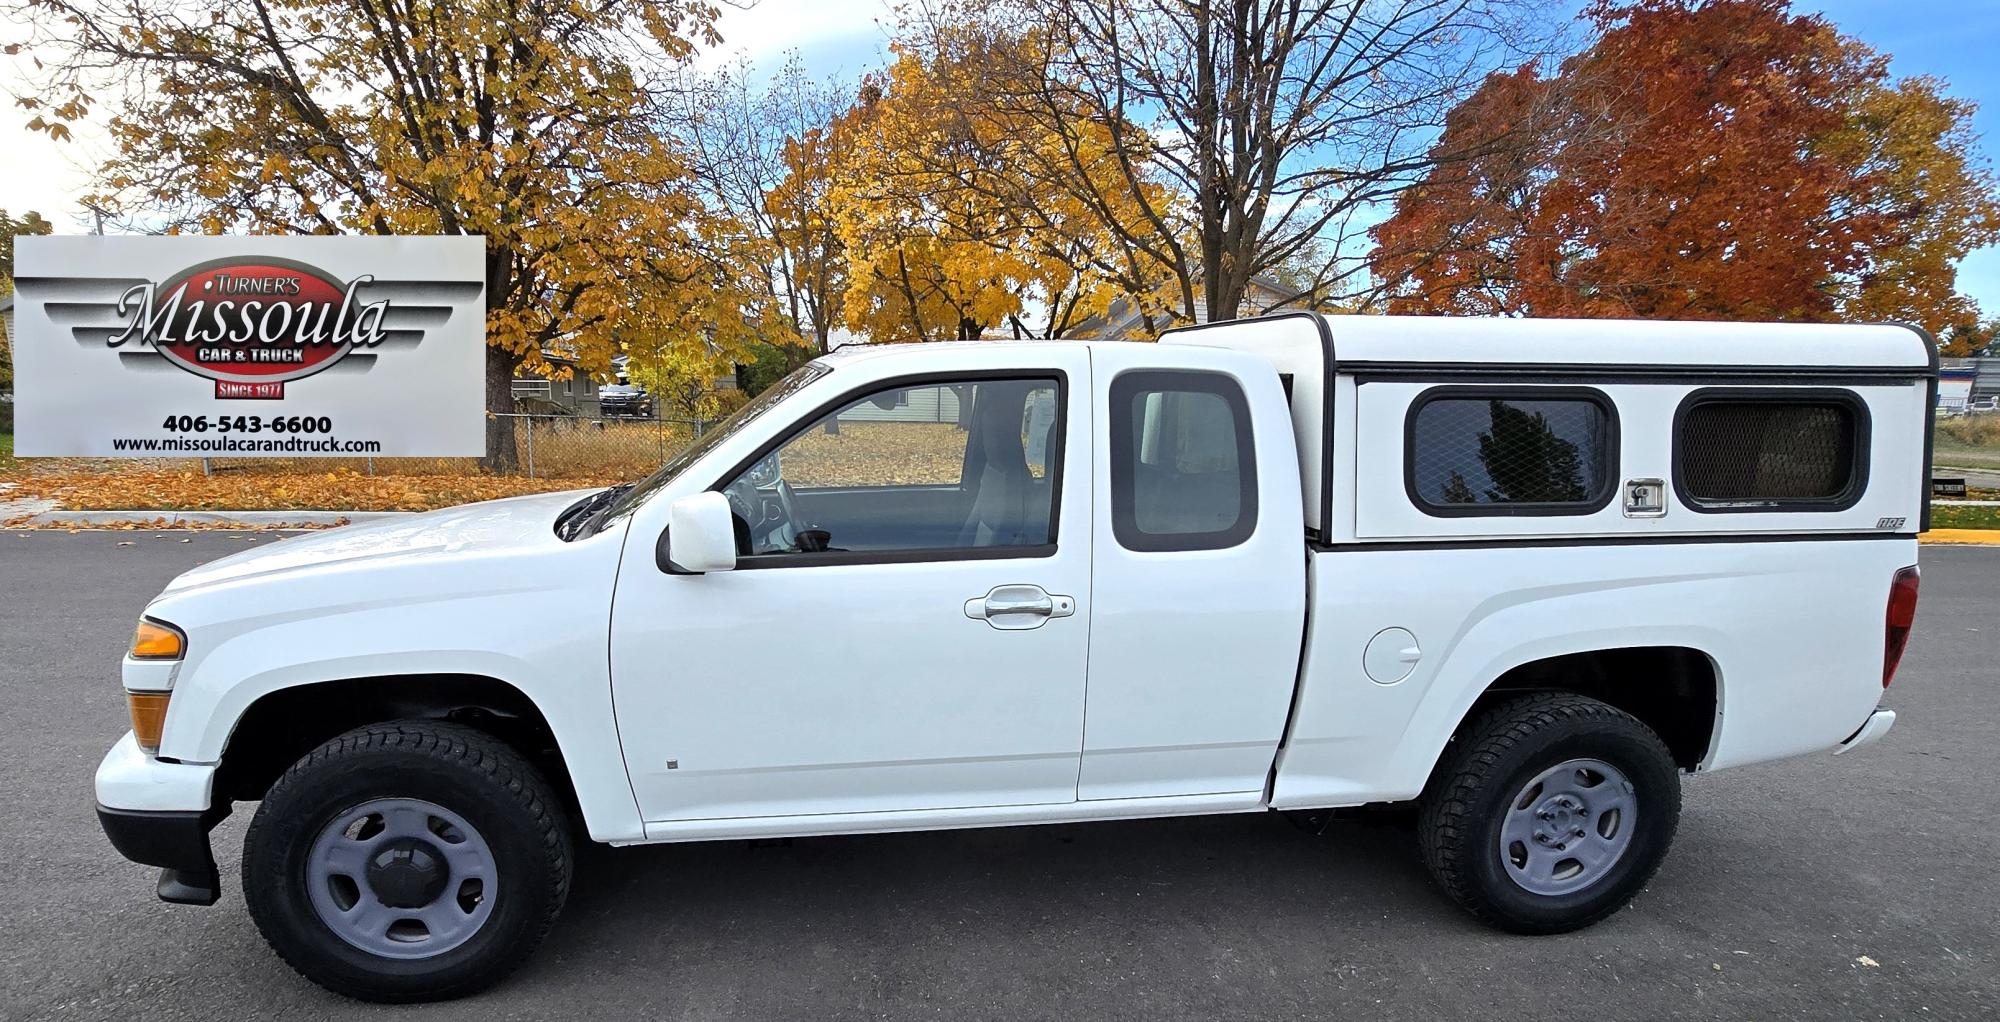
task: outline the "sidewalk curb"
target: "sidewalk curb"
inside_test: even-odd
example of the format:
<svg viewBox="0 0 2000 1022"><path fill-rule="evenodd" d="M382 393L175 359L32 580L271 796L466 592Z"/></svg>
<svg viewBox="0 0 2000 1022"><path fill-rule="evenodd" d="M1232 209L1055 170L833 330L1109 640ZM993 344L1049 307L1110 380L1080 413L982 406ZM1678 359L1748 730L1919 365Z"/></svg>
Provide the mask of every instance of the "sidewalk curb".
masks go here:
<svg viewBox="0 0 2000 1022"><path fill-rule="evenodd" d="M32 515L26 522L33 526L65 526L83 528L114 526L240 525L252 528L268 528L290 526L326 527L407 517L419 512L390 512L307 510L285 511L211 511L113 510L109 511L55 511Z"/></svg>
<svg viewBox="0 0 2000 1022"><path fill-rule="evenodd" d="M1973 545L2000 545L2000 530L1990 529L1956 529L1946 528L1929 530L1920 535L1920 541L1925 543Z"/></svg>

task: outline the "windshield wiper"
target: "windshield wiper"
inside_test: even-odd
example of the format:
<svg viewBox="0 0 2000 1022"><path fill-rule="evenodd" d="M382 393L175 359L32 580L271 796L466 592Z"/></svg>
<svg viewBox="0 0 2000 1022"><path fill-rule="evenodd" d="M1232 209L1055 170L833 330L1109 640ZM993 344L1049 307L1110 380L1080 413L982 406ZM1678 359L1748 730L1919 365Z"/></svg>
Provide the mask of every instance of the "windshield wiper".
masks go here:
<svg viewBox="0 0 2000 1022"><path fill-rule="evenodd" d="M594 526L594 519L621 495L635 484L626 483L608 488L590 496L568 510L557 527L559 537L566 541L573 540Z"/></svg>
<svg viewBox="0 0 2000 1022"><path fill-rule="evenodd" d="M601 529L608 514L617 504L620 498L635 487L637 483L625 483L606 489L580 516L578 535L593 535Z"/></svg>

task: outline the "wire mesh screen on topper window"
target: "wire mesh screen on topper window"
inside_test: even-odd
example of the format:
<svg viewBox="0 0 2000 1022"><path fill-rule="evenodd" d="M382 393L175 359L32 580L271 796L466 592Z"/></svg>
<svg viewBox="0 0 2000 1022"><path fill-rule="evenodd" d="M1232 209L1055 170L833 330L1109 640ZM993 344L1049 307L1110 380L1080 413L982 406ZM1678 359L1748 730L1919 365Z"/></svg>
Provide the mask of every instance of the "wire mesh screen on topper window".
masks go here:
<svg viewBox="0 0 2000 1022"><path fill-rule="evenodd" d="M1452 391L1419 397L1409 421L1408 481L1412 499L1432 513L1583 513L1602 506L1608 493L1615 456L1615 423L1608 401L1598 394L1544 397L1526 393Z"/></svg>
<svg viewBox="0 0 2000 1022"><path fill-rule="evenodd" d="M1857 479L1861 433L1855 404L1838 398L1707 398L1695 400L1681 415L1676 440L1680 487L1684 498L1708 504L1837 501L1852 491Z"/></svg>

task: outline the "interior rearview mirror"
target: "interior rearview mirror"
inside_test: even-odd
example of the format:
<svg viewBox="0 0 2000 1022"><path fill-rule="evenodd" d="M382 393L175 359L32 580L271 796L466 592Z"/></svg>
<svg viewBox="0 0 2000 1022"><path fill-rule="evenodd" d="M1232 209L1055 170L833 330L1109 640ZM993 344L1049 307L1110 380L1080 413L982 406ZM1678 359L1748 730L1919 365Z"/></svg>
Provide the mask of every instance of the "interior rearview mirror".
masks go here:
<svg viewBox="0 0 2000 1022"><path fill-rule="evenodd" d="M706 491L678 498L669 506L669 523L656 548L656 559L661 570L671 574L697 574L735 569L736 563L736 538L728 498L720 492Z"/></svg>

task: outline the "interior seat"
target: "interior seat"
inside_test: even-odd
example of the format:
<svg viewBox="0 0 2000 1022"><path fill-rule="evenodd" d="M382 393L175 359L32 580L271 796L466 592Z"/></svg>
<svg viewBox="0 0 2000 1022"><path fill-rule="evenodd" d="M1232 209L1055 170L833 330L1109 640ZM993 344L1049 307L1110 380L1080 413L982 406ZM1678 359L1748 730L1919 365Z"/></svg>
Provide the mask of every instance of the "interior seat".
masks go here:
<svg viewBox="0 0 2000 1022"><path fill-rule="evenodd" d="M982 383L977 390L968 445L972 453L967 467L972 499L957 545L964 547L981 547L1046 544L1048 489L1036 486L1022 443L1021 424L1029 385Z"/></svg>

